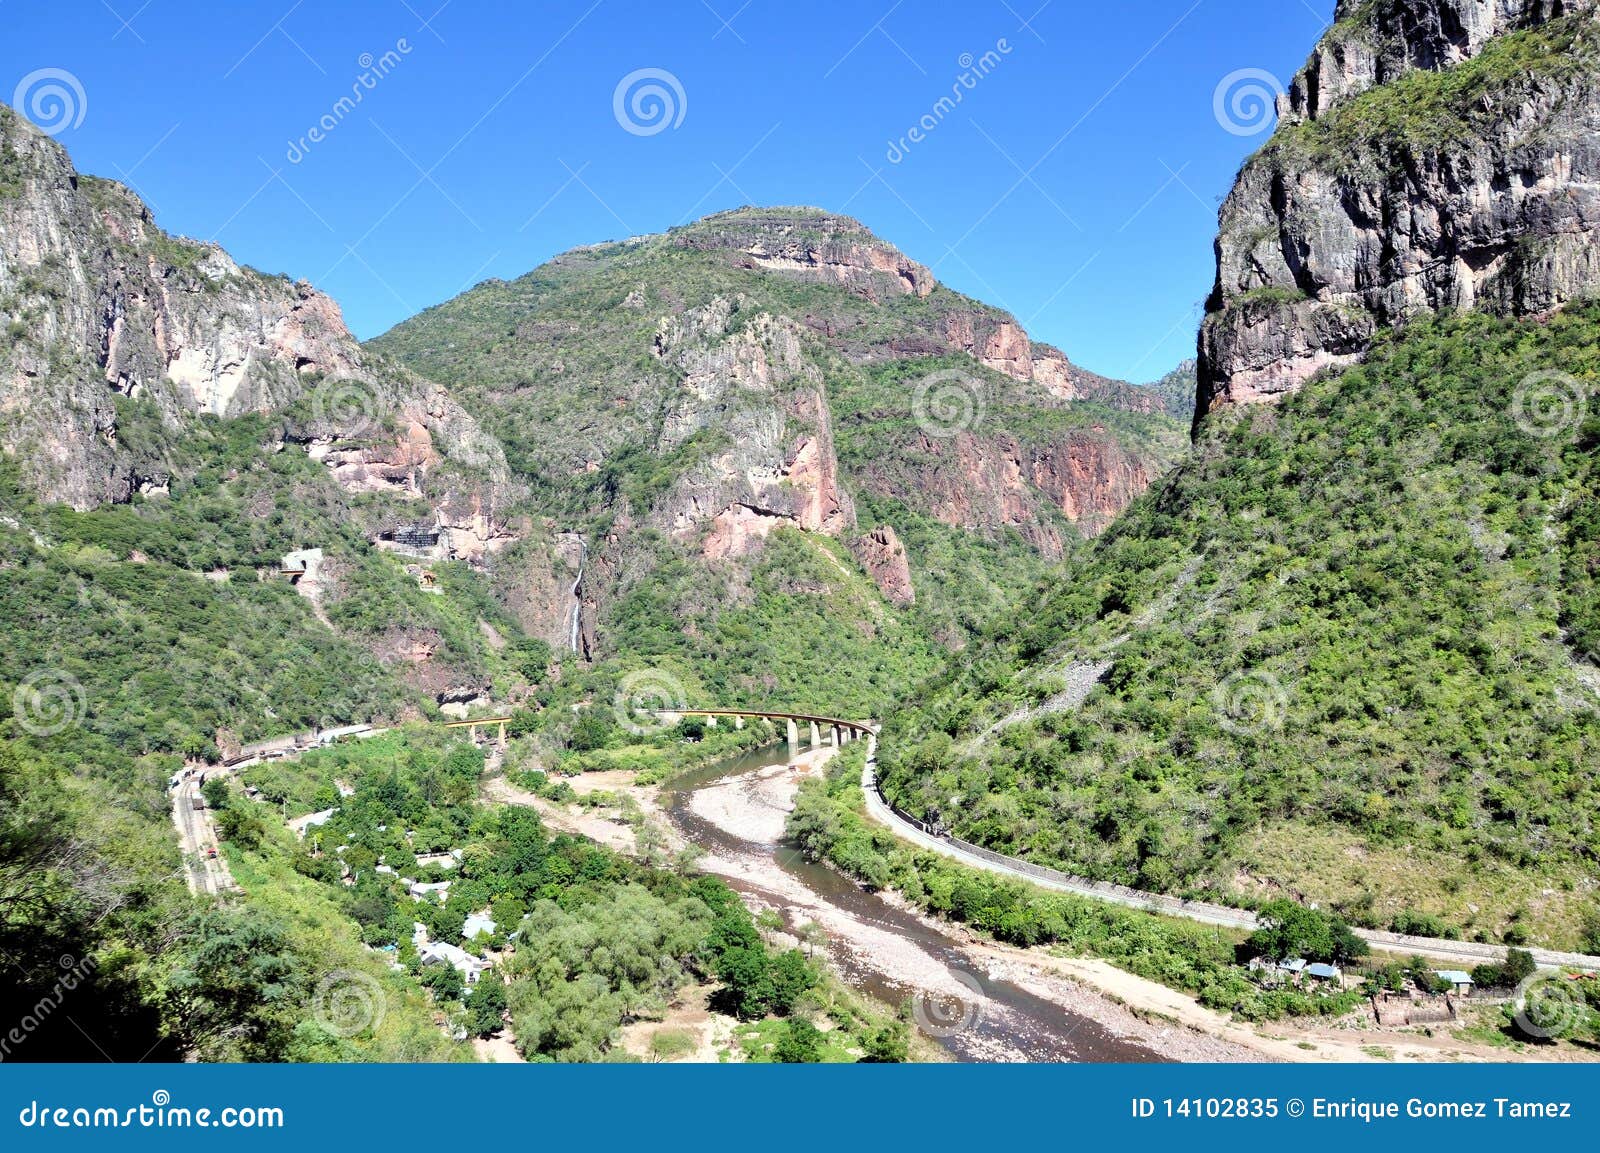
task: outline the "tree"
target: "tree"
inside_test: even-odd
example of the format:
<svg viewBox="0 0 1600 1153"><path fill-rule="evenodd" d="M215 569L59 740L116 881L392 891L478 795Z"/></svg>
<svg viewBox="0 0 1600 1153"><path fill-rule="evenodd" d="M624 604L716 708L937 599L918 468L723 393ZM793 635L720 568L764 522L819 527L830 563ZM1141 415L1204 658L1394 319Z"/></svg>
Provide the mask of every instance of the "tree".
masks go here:
<svg viewBox="0 0 1600 1153"><path fill-rule="evenodd" d="M551 645L541 639L533 638L518 642L511 651L510 658L514 667L530 684L539 685L547 674L552 657Z"/></svg>
<svg viewBox="0 0 1600 1153"><path fill-rule="evenodd" d="M288 1044L307 983L302 964L293 951L282 924L261 910L218 909L203 913L192 920L183 939L188 945L168 983L167 1010L175 1031L204 1058L261 1061L280 1060Z"/></svg>
<svg viewBox="0 0 1600 1153"><path fill-rule="evenodd" d="M473 986L465 1001L465 1005L470 1015L470 1027L476 1036L485 1037L499 1031L503 1025L503 1015L507 1009L506 987L502 981L491 975L482 979Z"/></svg>
<svg viewBox="0 0 1600 1153"><path fill-rule="evenodd" d="M820 1061L824 1035L805 1017L794 1017L788 1021L774 1048L773 1055L775 1061L782 1063L815 1063Z"/></svg>
<svg viewBox="0 0 1600 1153"><path fill-rule="evenodd" d="M707 726L705 718L698 716L686 716L681 718L677 726L676 735L681 739L696 742L703 740L707 730Z"/></svg>
<svg viewBox="0 0 1600 1153"><path fill-rule="evenodd" d="M431 990L439 1001L459 999L464 988L464 980L461 974L452 964L435 964L424 966L420 981L423 985Z"/></svg>
<svg viewBox="0 0 1600 1153"><path fill-rule="evenodd" d="M728 949L722 956L717 967L717 974L725 986L724 993L735 1015L747 1019L759 1018L766 1011L771 990L768 978L768 960L762 947L758 943L751 946L738 946Z"/></svg>
<svg viewBox="0 0 1600 1153"><path fill-rule="evenodd" d="M230 793L226 780L217 776L211 776L201 787L201 793L207 805L214 810L220 810L226 808L230 801Z"/></svg>
<svg viewBox="0 0 1600 1153"><path fill-rule="evenodd" d="M867 1063L902 1063L908 1060L909 1052L908 1038L909 1030L905 1022L897 1020L884 1025L872 1033L865 1041L862 1062Z"/></svg>
<svg viewBox="0 0 1600 1153"><path fill-rule="evenodd" d="M1258 912L1260 927L1249 939L1250 946L1260 954L1275 961L1297 958L1326 962L1342 962L1366 955L1369 950L1365 943L1353 933L1343 919L1304 907L1291 900L1280 898L1267 903Z"/></svg>
<svg viewBox="0 0 1600 1153"><path fill-rule="evenodd" d="M609 713L589 710L582 713L575 721L568 742L569 748L575 751L591 751L605 748L609 741L613 725L608 723Z"/></svg>
<svg viewBox="0 0 1600 1153"><path fill-rule="evenodd" d="M793 1011L801 996L815 986L817 979L816 973L799 949L791 949L781 954L768 965L768 1003L771 1011L781 1016L787 1016Z"/></svg>

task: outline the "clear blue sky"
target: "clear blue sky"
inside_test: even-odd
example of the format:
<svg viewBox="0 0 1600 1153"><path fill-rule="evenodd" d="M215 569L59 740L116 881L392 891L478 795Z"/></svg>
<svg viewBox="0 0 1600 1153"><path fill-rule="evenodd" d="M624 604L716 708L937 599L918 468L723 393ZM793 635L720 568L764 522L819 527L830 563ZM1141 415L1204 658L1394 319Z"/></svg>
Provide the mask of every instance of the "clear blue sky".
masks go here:
<svg viewBox="0 0 1600 1153"><path fill-rule="evenodd" d="M685 0L574 0L506 5L459 0L235 0L0 0L0 101L39 68L66 69L83 86L82 118L58 133L82 171L125 179L148 199L165 229L222 243L242 262L308 279L340 300L351 327L364 339L486 277L514 278L570 246L661 229L742 203L815 205L855 215L956 288L1009 310L1083 366L1115 376L1150 380L1192 352L1198 304L1210 287L1216 209L1242 159L1267 138L1225 131L1213 109L1222 78L1252 68L1288 81L1324 28L1334 0L901 0ZM613 111L617 83L637 69L664 69L682 86L682 120L648 136L626 131ZM351 111L334 107L387 51L393 62ZM889 147L926 115L936 124L894 164ZM327 115L337 124L291 163L291 146ZM935 110L963 74L983 70L953 109Z"/></svg>

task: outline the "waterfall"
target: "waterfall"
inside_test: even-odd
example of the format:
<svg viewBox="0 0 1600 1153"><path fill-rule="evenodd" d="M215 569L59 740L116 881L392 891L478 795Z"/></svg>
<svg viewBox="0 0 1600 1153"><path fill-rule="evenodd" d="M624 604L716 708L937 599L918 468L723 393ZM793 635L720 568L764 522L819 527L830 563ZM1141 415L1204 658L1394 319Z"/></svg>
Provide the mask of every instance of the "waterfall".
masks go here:
<svg viewBox="0 0 1600 1153"><path fill-rule="evenodd" d="M581 637L581 611L582 607L581 588L586 569L587 545L580 540L581 553L578 573L571 587L573 602L570 612L569 635L569 648L575 654L580 653Z"/></svg>

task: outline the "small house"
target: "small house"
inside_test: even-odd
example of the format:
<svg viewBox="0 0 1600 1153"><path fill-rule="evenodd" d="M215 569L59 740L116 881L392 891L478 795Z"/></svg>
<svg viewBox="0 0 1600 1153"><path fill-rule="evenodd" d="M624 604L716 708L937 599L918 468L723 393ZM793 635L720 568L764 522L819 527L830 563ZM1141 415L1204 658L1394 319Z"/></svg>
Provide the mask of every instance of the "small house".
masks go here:
<svg viewBox="0 0 1600 1153"><path fill-rule="evenodd" d="M481 933L493 936L496 930L496 923L486 911L469 915L465 920L463 928L463 938L470 943Z"/></svg>
<svg viewBox="0 0 1600 1153"><path fill-rule="evenodd" d="M1305 972L1308 977L1321 981L1339 981L1342 976L1340 968L1332 964L1320 963L1313 963L1305 966Z"/></svg>
<svg viewBox="0 0 1600 1153"><path fill-rule="evenodd" d="M467 984L475 984L484 971L491 967L489 963L473 956L460 947L443 942L429 941L419 947L419 961L424 966L447 964L459 971Z"/></svg>
<svg viewBox="0 0 1600 1153"><path fill-rule="evenodd" d="M408 891L413 898L418 901L432 897L442 903L447 899L451 881L425 883L421 882L412 884Z"/></svg>
<svg viewBox="0 0 1600 1153"><path fill-rule="evenodd" d="M1474 983L1469 973L1459 970L1439 970L1434 973L1439 979L1450 984L1454 993L1461 996L1467 996L1471 993Z"/></svg>

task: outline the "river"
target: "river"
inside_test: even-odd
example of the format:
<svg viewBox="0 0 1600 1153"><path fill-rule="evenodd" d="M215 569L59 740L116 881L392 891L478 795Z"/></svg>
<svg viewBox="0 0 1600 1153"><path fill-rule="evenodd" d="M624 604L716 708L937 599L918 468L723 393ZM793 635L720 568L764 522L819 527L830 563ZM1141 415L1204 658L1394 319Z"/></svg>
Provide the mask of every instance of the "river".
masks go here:
<svg viewBox="0 0 1600 1153"><path fill-rule="evenodd" d="M662 790L661 800L677 832L707 853L700 867L719 874L754 903L779 910L792 933L809 920L827 932L829 956L846 981L860 992L893 1006L912 998L916 1024L958 1061L1146 1062L1167 1060L1159 1052L1027 988L975 957L968 945L919 916L822 865L808 862L782 839L782 824L803 771L790 766L786 748L779 744L725 760L677 779Z"/></svg>

